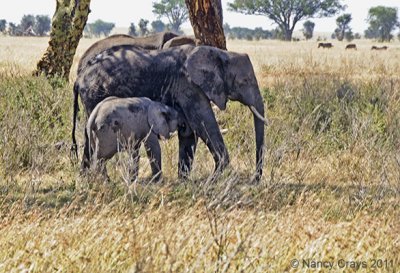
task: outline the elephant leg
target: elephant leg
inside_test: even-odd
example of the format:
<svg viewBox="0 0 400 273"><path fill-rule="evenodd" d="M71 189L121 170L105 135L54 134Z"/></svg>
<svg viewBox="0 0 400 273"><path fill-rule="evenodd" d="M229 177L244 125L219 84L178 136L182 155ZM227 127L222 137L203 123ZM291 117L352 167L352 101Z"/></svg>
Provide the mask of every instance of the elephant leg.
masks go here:
<svg viewBox="0 0 400 273"><path fill-rule="evenodd" d="M90 164L91 160L90 154L92 154L91 148L89 144L89 140L86 129L84 131L84 144L83 155L81 163L81 172L83 172L89 168L90 168Z"/></svg>
<svg viewBox="0 0 400 273"><path fill-rule="evenodd" d="M191 127L195 132L204 142L207 146L213 157L215 164L215 173L222 171L229 163L229 155L227 150L222 136L214 114L212 110L211 106L208 100L202 97L192 101L198 102L194 107L190 107L186 108L187 112L186 113L187 119Z"/></svg>
<svg viewBox="0 0 400 273"><path fill-rule="evenodd" d="M214 173L219 173L226 168L230 161L228 152L225 145L221 134L219 130L217 122L215 120L215 124L208 124L211 128L204 124L203 125L203 130L199 134L201 139L204 141L212 155L215 163ZM212 129L217 128L213 133L209 133L210 131L208 128Z"/></svg>
<svg viewBox="0 0 400 273"><path fill-rule="evenodd" d="M161 168L162 164L161 159L161 150L159 142L157 136L154 134L152 132L144 142L145 147L147 155L150 161L150 165L152 170L152 175L155 181L159 181L162 175Z"/></svg>
<svg viewBox="0 0 400 273"><path fill-rule="evenodd" d="M98 173L106 180L110 180L108 175L107 173L105 157L104 159L99 153L99 148L97 144L93 154L91 158L91 169Z"/></svg>
<svg viewBox="0 0 400 273"><path fill-rule="evenodd" d="M131 173L129 173L131 181L129 182L133 183L137 181L139 170L139 164L140 156L139 151L140 147L140 143L137 143L136 145L135 143L132 151L131 154L132 164L132 168L128 171Z"/></svg>
<svg viewBox="0 0 400 273"><path fill-rule="evenodd" d="M195 153L196 151L197 144L198 138L195 134L193 134L189 136L183 136L180 134L178 134L179 140L179 150L178 173L178 177L186 179L189 175L191 171Z"/></svg>

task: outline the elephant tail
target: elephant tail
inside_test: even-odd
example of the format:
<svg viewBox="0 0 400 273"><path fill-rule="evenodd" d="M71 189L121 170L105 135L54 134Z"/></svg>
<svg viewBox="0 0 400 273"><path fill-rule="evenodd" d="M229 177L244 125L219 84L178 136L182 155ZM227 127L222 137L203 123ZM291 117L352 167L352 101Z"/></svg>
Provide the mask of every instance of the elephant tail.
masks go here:
<svg viewBox="0 0 400 273"><path fill-rule="evenodd" d="M75 157L77 160L78 156L78 148L75 135L77 115L79 111L78 97L79 93L79 87L78 83L75 83L74 86L73 91L74 95L73 106L73 120L72 137L71 156Z"/></svg>

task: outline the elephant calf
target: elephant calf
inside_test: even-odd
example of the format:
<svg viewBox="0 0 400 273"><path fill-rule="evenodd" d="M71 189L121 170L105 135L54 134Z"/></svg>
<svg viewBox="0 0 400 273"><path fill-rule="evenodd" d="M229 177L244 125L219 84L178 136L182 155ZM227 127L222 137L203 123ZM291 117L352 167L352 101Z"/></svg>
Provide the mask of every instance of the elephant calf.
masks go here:
<svg viewBox="0 0 400 273"><path fill-rule="evenodd" d="M130 171L131 182L137 179L139 167L139 149L142 141L144 144L151 163L152 175L158 180L161 176L161 151L158 138L169 138L172 132L177 130L180 120L178 112L174 109L161 103L143 97L127 98L108 97L96 106L89 117L86 129L89 140L89 144L93 152L90 158L92 167L106 175L106 170L105 161L111 158L115 154L120 151L128 148L132 148L132 153L133 167Z"/></svg>

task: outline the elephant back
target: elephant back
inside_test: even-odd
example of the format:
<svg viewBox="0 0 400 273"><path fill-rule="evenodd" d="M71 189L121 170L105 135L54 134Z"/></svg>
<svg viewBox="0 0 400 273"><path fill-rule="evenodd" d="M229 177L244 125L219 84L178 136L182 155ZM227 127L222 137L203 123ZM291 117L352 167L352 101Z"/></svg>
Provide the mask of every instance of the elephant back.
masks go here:
<svg viewBox="0 0 400 273"><path fill-rule="evenodd" d="M110 48L115 46L126 45L132 45L143 49L150 50L154 50L163 48L164 44L168 41L178 36L171 32L165 32L141 37L134 37L129 35L123 34L118 34L112 35L104 39L98 41L88 48L82 56L79 62L78 67L78 74L87 66L92 59L102 52Z"/></svg>

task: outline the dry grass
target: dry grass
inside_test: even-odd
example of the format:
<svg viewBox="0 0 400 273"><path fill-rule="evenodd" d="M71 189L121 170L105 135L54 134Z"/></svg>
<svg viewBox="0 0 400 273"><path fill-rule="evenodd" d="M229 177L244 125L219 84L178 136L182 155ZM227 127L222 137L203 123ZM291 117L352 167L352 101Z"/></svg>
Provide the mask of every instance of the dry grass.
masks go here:
<svg viewBox="0 0 400 273"><path fill-rule="evenodd" d="M0 272L110 272L294 272L329 271L325 268L307 269L304 263L310 260L334 262L333 272L355 270L356 262L367 262L358 266L360 272L398 272L400 268L400 183L400 126L400 43L391 43L387 52L370 52L370 41L357 41L359 51L344 51L345 43L336 43L332 50L317 49L315 42L286 43L273 41L252 42L232 41L228 44L230 50L250 53L268 110L267 149L265 174L259 186L249 183L254 165L254 144L250 111L236 103L230 103L226 111L217 113L220 126L229 130L224 136L233 163L214 184L208 180L214 164L204 144L200 144L190 181L179 181L176 175L177 153L177 138L162 144L163 152L164 183L160 185L148 184L149 167L144 155L141 161L141 182L131 192L126 189L123 180L126 154L119 156L109 164L112 181L107 185L92 177L79 177L77 165L70 165L69 150L72 109L71 84L50 85L45 79L31 77L30 72L46 47L45 39L0 37ZM82 40L76 58L94 41ZM373 259L382 259L385 263L373 269ZM290 268L293 259L301 261L297 269ZM354 262L341 269L342 261ZM65 143L60 149L54 148L57 142Z"/></svg>

